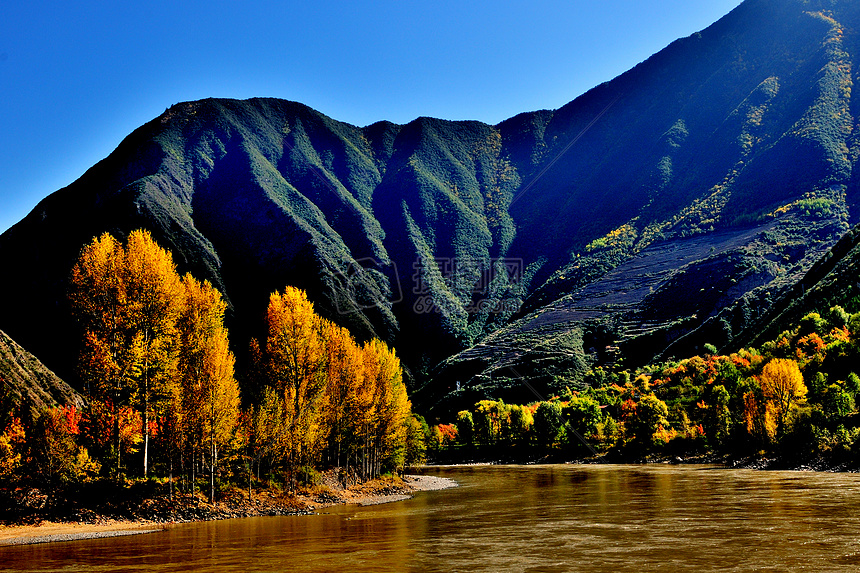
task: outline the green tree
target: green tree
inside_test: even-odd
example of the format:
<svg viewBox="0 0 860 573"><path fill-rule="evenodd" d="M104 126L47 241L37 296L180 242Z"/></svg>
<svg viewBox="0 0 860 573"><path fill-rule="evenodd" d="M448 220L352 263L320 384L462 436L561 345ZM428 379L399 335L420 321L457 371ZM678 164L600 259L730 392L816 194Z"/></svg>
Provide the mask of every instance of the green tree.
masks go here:
<svg viewBox="0 0 860 573"><path fill-rule="evenodd" d="M412 414L408 419L408 427L406 437L406 457L405 464L408 466L416 466L426 463L426 447L425 436L429 431L428 425L423 417L417 414Z"/></svg>
<svg viewBox="0 0 860 573"><path fill-rule="evenodd" d="M574 396L569 400L567 404L563 409L564 420L583 437L590 435L595 433L602 417L600 406L597 401L588 396Z"/></svg>
<svg viewBox="0 0 860 573"><path fill-rule="evenodd" d="M852 412L854 408L854 400L848 391L840 384L835 383L828 385L822 397L821 406L828 421L839 421Z"/></svg>
<svg viewBox="0 0 860 573"><path fill-rule="evenodd" d="M707 409L705 417L705 428L706 434L711 440L714 446L719 446L727 443L731 430L732 419L731 412L729 408L730 400L730 395L724 386L721 385L711 386L707 398Z"/></svg>
<svg viewBox="0 0 860 573"><path fill-rule="evenodd" d="M562 408L560 403L554 401L552 402L541 402L535 412L534 417L534 432L536 441L539 446L546 448L551 448L558 441L563 427Z"/></svg>
<svg viewBox="0 0 860 573"><path fill-rule="evenodd" d="M458 428L458 439L462 445L471 445L473 442L475 433L474 428L474 423L472 414L469 410L466 410L458 412L457 417L456 424Z"/></svg>
<svg viewBox="0 0 860 573"><path fill-rule="evenodd" d="M860 378L856 373L852 372L848 376L846 382L846 389L852 396L856 397L859 392L860 394Z"/></svg>
<svg viewBox="0 0 860 573"><path fill-rule="evenodd" d="M668 406L653 394L648 394L640 399L636 406L636 415L633 421L633 433L638 441L645 444L653 444L653 436L660 426L667 426Z"/></svg>

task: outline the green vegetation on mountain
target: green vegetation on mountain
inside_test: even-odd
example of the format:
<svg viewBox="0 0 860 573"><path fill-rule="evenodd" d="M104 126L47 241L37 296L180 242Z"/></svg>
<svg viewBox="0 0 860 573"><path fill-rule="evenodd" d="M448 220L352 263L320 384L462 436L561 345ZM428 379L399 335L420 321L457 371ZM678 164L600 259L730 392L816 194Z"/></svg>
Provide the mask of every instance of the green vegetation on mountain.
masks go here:
<svg viewBox="0 0 860 573"><path fill-rule="evenodd" d="M589 91L560 109L523 113L494 126L421 117L403 126L382 121L362 128L339 122L301 104L275 99L230 100L212 99L177 104L127 137L113 153L67 187L46 198L28 216L1 236L0 326L62 376L81 387L74 368L82 336L65 296L80 246L108 231L121 240L143 227L171 253L180 271L208 281L223 294L236 362L243 367L252 361L246 341L263 338L260 315L271 292L289 284L306 291L321 316L349 329L359 344L377 337L395 347L404 364L406 383L421 410L445 417L486 398L520 402L531 390L545 396L582 385L589 370L626 360L631 365L698 353L706 341L729 351L752 339L772 321L771 304L788 312L787 299L809 272L826 272L819 261L859 219L857 101L852 93L860 10L847 0L748 0L709 28L677 41L624 74Z"/></svg>
<svg viewBox="0 0 860 573"><path fill-rule="evenodd" d="M457 414L455 423L436 425L429 430L431 454L441 459L470 459L481 458L526 460L548 455L563 458L641 459L647 456L705 456L724 455L736 459L762 456L777 457L790 466L811 462L833 468L856 463L860 439L857 398L860 393L860 379L856 372L860 350L860 313L850 314L838 305L821 315L814 312L803 316L794 327L763 343L760 349L743 349L728 355L719 355L710 343L702 355L628 370L607 370L600 367L586 373L587 387L576 392L566 388L560 396L524 405L507 404L501 400L483 400Z"/></svg>

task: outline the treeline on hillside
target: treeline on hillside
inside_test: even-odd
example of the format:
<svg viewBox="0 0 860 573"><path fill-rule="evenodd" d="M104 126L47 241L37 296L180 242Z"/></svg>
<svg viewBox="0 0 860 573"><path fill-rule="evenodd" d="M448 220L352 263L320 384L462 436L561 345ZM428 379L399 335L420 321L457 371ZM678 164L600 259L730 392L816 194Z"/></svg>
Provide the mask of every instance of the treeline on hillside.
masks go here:
<svg viewBox="0 0 860 573"><path fill-rule="evenodd" d="M860 449L860 420L856 403L860 387L860 313L850 315L838 305L823 314L809 313L794 327L758 349L743 349L729 355L720 355L708 344L704 355L628 371L613 372L598 368L589 373L587 389L567 392L550 400L523 405L510 405L494 400L481 400L472 409L459 412L456 421L431 427L428 448L440 457L476 455L481 450L521 457L553 453L573 458L612 453L630 460L649 454L719 453L737 455L777 455L789 460L802 460L822 455L837 461L852 461Z"/></svg>
<svg viewBox="0 0 860 573"><path fill-rule="evenodd" d="M359 345L348 331L318 316L304 292L291 287L270 296L265 338L251 342L251 372L243 373L256 392L241 396L224 320L226 304L218 290L188 274L180 278L170 253L158 246L146 230L131 232L125 245L107 233L85 246L71 273L70 304L81 326L80 379L88 401L87 408L61 407L34 414L24 406L13 412L1 395L0 482L55 486L89 479L158 476L169 479L171 495L175 475L184 491L192 491L202 476L209 481L209 497L214 501L216 482L249 484L253 474L266 476L290 487L313 480L318 470L338 466L352 480L364 480L422 460L423 427L412 414L397 355L378 339ZM9 392L3 383L0 394Z"/></svg>

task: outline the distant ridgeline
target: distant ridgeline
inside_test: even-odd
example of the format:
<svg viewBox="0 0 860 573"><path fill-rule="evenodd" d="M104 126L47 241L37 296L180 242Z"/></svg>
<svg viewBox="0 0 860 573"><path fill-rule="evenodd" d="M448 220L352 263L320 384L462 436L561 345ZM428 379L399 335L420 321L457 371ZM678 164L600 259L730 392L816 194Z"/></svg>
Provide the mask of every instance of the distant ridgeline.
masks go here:
<svg viewBox="0 0 860 573"><path fill-rule="evenodd" d="M397 349L416 408L444 418L487 397L520 403L580 386L589 370L694 354L706 343L731 352L775 319L768 309L798 292L798 282L858 220L856 99L852 95L860 6L848 1L748 0L709 28L676 42L624 74L587 92L562 108L520 114L497 125L421 118L402 126L382 121L362 128L342 123L300 104L276 99L208 100L178 104L129 135L114 152L73 183L46 198L23 220L1 236L0 327L63 377L74 382L79 336L66 299L70 270L82 246L106 231L122 238L142 227L173 255L180 271L211 282L228 302L227 321L238 362L248 362L247 341L260 335L260 311L271 292L289 285L305 290L321 315L350 330L360 343L378 337ZM848 312L857 282L853 278L840 296Z"/></svg>

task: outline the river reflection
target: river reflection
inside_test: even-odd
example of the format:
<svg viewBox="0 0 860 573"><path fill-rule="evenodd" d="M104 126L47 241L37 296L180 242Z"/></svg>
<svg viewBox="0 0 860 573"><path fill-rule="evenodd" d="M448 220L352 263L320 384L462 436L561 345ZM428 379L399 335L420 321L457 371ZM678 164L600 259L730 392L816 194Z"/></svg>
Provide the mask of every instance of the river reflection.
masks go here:
<svg viewBox="0 0 860 573"><path fill-rule="evenodd" d="M409 501L365 508L338 507L316 516L256 518L174 526L163 533L22 547L0 547L0 570L37 571L347 571L357 573L368 571L704 571L795 570L834 571L855 570L860 564L860 475L730 470L698 466L555 466L486 466L427 469L427 473L454 478L462 485L457 489L421 493Z"/></svg>

